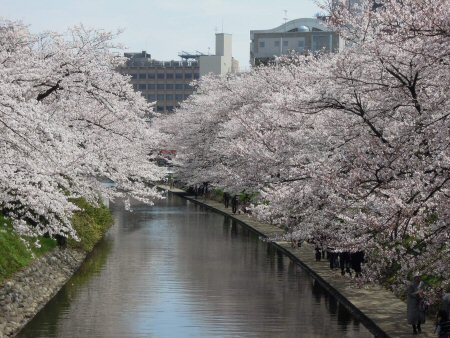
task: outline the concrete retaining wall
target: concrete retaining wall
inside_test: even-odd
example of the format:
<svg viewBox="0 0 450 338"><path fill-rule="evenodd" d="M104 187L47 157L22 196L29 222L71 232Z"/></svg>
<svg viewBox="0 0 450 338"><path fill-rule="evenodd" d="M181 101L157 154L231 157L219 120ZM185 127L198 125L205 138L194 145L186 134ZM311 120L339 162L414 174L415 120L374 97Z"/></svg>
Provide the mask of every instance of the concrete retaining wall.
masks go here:
<svg viewBox="0 0 450 338"><path fill-rule="evenodd" d="M57 248L35 260L31 265L15 274L11 279L5 281L0 287L0 338L12 337L32 318L37 314L40 310L61 288L80 266L86 257L86 253L77 250Z"/></svg>

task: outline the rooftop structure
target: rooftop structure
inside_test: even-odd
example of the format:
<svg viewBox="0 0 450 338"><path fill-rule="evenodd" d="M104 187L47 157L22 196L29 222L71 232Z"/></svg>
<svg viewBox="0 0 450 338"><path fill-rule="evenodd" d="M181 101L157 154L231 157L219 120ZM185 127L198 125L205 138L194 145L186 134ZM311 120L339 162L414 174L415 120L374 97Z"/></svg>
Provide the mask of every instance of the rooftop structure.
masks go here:
<svg viewBox="0 0 450 338"><path fill-rule="evenodd" d="M200 65L200 77L210 73L221 75L229 73L235 73L239 71L239 66L237 61L232 56L232 35L224 33L216 33L215 50L215 55L202 55L198 58Z"/></svg>
<svg viewBox="0 0 450 338"><path fill-rule="evenodd" d="M341 50L344 46L344 42L338 33L329 28L320 19L310 18L301 18L286 22L275 28L264 30L250 30L250 37L251 41L250 48L250 62L252 66L263 64L271 61L277 56L286 55L293 51L300 53L306 53L322 51L325 52L335 52Z"/></svg>

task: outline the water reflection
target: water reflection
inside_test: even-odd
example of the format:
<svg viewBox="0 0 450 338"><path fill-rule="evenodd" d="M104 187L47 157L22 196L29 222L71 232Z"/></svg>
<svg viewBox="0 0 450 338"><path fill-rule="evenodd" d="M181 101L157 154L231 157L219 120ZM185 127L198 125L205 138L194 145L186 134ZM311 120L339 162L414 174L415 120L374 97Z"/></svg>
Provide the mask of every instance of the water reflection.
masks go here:
<svg viewBox="0 0 450 338"><path fill-rule="evenodd" d="M107 238L86 263L80 271L24 330L18 337L249 337L371 337L368 331L351 317L349 313L296 265L279 251L259 240L255 234L231 220L175 196L169 197L152 208L137 204L133 206L134 213L125 212L120 206L112 206L116 222Z"/></svg>
<svg viewBox="0 0 450 338"><path fill-rule="evenodd" d="M68 313L71 306L71 301L77 297L80 290L96 275L100 273L107 259L113 242L107 237L99 243L89 255L78 271L46 306L43 310L38 313L33 319L20 333L17 337L35 338L38 337L58 337L58 325L62 318L66 318L66 314Z"/></svg>

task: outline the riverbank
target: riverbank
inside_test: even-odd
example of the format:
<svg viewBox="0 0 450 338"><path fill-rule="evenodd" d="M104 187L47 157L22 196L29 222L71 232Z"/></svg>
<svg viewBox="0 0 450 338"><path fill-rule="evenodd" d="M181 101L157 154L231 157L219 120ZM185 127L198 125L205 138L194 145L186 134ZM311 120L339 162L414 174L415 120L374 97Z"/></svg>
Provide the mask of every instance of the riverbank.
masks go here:
<svg viewBox="0 0 450 338"><path fill-rule="evenodd" d="M353 314L377 337L397 337L401 338L414 337L411 326L406 323L406 303L397 298L393 293L379 286L374 285L361 287L357 285L355 280L340 275L340 271L331 270L327 261L316 261L313 247L305 243L299 248L292 248L289 242L280 241L271 243L305 269L318 282L336 298ZM200 197L196 199L192 196L188 196L183 190L178 189L168 190L180 195L195 203L203 205L238 221L264 238L272 238L283 234L283 230L271 225L259 222L245 214L232 214L231 208L226 209L222 203ZM435 337L433 322L428 321L422 326L423 333L418 337ZM169 187L161 187L166 189Z"/></svg>
<svg viewBox="0 0 450 338"><path fill-rule="evenodd" d="M37 314L40 310L61 288L78 269L81 265L89 252L91 252L97 242L101 239L113 222L109 209L105 205L93 206L82 197L73 201L81 210L76 212L72 218L72 224L78 235L79 241L69 239L63 247L55 247L41 256L37 257L23 265L18 265L15 272L10 271L5 280L0 283L0 338L14 337L26 323ZM14 245L8 250L18 250Z"/></svg>
<svg viewBox="0 0 450 338"><path fill-rule="evenodd" d="M0 287L0 307L1 311L0 320L0 338L13 337L60 289L80 266L84 260L87 254L85 251L68 248L63 249L57 248L33 261L27 268L18 272Z"/></svg>

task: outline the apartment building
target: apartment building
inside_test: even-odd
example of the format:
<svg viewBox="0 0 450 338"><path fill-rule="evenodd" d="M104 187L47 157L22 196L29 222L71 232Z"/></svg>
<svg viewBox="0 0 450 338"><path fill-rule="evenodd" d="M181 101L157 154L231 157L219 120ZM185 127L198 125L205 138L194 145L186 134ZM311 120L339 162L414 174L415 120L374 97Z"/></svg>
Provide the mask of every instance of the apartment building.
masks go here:
<svg viewBox="0 0 450 338"><path fill-rule="evenodd" d="M141 53L125 53L125 57L129 58L128 62L120 70L120 72L131 76L131 82L136 91L140 91L145 98L150 102L156 102L155 110L159 112L172 111L184 100L193 93L193 88L190 84L192 81L199 78L199 64L197 60L165 61L160 61L152 59L150 54L143 50Z"/></svg>
<svg viewBox="0 0 450 338"><path fill-rule="evenodd" d="M127 63L119 69L120 73L131 75L131 82L136 90L141 92L144 97L150 102L156 102L155 109L158 112L171 112L193 93L194 89L191 85L192 81L210 73L220 75L226 74L232 72L238 72L239 68L237 61L232 56L231 46L232 42L230 34L218 33L216 36L216 51L215 55L207 55L199 53L190 55L186 53L179 54L182 60L178 61L160 61L152 59L150 54L145 51L138 53L126 53L124 54L128 59Z"/></svg>

